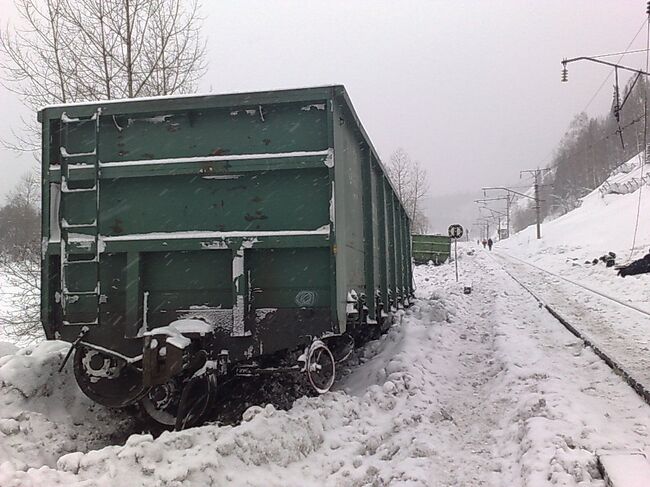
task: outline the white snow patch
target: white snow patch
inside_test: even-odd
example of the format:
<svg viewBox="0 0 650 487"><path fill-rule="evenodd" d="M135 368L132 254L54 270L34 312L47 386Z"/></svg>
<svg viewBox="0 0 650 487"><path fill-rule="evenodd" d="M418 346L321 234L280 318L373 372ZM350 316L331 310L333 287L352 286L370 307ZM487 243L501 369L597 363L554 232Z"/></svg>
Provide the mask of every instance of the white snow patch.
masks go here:
<svg viewBox="0 0 650 487"><path fill-rule="evenodd" d="M299 151L279 153L258 153L211 156L182 157L174 158L148 159L125 161L114 161L100 162L100 167L118 167L140 165L176 164L189 163L199 163L229 161L269 159L269 160L281 158L300 158L316 156L322 156L327 157L330 153L330 149L318 151ZM86 167L91 168L95 166L88 164L78 164L76 168ZM60 150L64 151L63 146Z"/></svg>

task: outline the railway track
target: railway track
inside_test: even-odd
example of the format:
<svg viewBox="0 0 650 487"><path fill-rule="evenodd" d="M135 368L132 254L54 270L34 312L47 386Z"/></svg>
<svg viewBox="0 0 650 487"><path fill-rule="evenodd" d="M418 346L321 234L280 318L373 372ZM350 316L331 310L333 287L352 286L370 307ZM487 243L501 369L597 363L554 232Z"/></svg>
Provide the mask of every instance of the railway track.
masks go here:
<svg viewBox="0 0 650 487"><path fill-rule="evenodd" d="M555 278L573 285L610 301L615 303L620 306L628 308L638 312L650 318L650 312L644 309L625 302L608 294L585 285L576 282L542 268L511 255L507 256L507 257L502 254L496 254L503 258L514 260L532 268L547 274Z"/></svg>
<svg viewBox="0 0 650 487"><path fill-rule="evenodd" d="M647 342L637 340L618 329L622 323L631 324L630 315L636 315L635 328L641 328L641 333L645 332L645 336L650 337L650 313L643 309L620 300L607 294L558 275L517 258L497 253L494 259L507 274L533 297L544 309L587 346L616 373L623 378L646 403L650 406L650 349L644 346ZM619 309L617 313L609 312L596 317L593 309L584 315L585 309L569 310L575 303L570 303L568 298L564 297L564 303L558 297L558 293L550 293L531 273L521 272L521 267L532 269L540 276L549 275L573 288L574 292L590 294L605 302L615 304ZM616 329L613 317L619 318ZM610 336L616 340L608 340L607 328ZM543 284L550 284L542 279ZM639 356L644 358L637 362Z"/></svg>

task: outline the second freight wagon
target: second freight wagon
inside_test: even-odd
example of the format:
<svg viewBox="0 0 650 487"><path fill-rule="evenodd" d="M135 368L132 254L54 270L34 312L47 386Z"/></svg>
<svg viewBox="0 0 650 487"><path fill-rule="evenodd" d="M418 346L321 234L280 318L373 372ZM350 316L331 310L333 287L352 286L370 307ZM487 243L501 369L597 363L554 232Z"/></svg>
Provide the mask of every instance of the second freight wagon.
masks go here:
<svg viewBox="0 0 650 487"><path fill-rule="evenodd" d="M451 238L446 235L430 235L416 234L412 236L412 246L413 260L415 264L425 264L431 261L435 265L439 265L444 263L449 259L451 251Z"/></svg>
<svg viewBox="0 0 650 487"><path fill-rule="evenodd" d="M139 403L155 421L180 427L199 422L220 385L234 375L276 370L297 371L306 375L316 392L328 391L334 379L335 363L353 338L389 325L395 310L408 304L412 294L410 222L342 85L316 88L224 95L164 97L49 106L38 113L42 128L43 223L42 322L47 338L72 342L71 357L79 386L91 399L113 408Z"/></svg>

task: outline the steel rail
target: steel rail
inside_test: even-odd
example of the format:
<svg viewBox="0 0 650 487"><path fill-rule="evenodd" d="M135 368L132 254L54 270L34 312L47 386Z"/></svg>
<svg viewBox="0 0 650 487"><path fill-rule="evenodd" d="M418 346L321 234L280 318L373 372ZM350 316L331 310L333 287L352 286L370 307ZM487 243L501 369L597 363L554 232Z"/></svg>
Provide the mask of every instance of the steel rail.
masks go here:
<svg viewBox="0 0 650 487"><path fill-rule="evenodd" d="M511 255L506 256L499 252L494 252L498 255L506 259L513 259L524 264L546 273L555 278L563 280L567 282L599 296L614 302L621 306L626 307L644 315L650 318L650 312L644 309L622 301L597 290L581 284L561 276Z"/></svg>
<svg viewBox="0 0 650 487"><path fill-rule="evenodd" d="M642 383L638 381L631 375L614 359L605 352L588 337L581 332L552 307L516 277L493 257L491 256L495 263L511 278L534 298L539 304L541 309L543 308L586 346L593 350L594 353L602 360L634 390L646 404L650 405L650 391Z"/></svg>

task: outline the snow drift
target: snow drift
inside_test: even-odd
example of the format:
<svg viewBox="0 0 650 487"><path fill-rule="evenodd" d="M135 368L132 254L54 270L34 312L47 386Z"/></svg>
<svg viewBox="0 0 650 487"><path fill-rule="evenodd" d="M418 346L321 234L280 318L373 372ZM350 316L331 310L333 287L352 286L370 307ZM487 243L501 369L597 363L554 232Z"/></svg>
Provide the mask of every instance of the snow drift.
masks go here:
<svg viewBox="0 0 650 487"><path fill-rule="evenodd" d="M618 170L599 187L583 198L581 206L556 219L543 221L541 230L543 238L537 241L534 224L511 237L496 244L496 250L515 256L549 271L587 285L591 288L649 310L648 297L650 293L650 273L622 278L617 276L614 267L606 268L602 261L595 265L591 262L609 252L616 253L616 264L625 264L642 257L650 250L650 185L632 183L641 180L642 174L646 182L650 180L650 164L640 165L638 156L625 163L622 173ZM610 188L617 185L630 187L632 191L624 194L608 192ZM636 242L632 247L636 227ZM637 227L637 210L639 214Z"/></svg>
<svg viewBox="0 0 650 487"><path fill-rule="evenodd" d="M130 431L131 421L127 416L106 409L90 401L78 388L74 379L70 362L60 374L58 369L69 347L68 343L53 341L40 343L32 347L20 349L9 343L0 342L0 479L7 470L24 469L46 465L54 466L59 457L72 451L87 451L119 440L123 431Z"/></svg>

